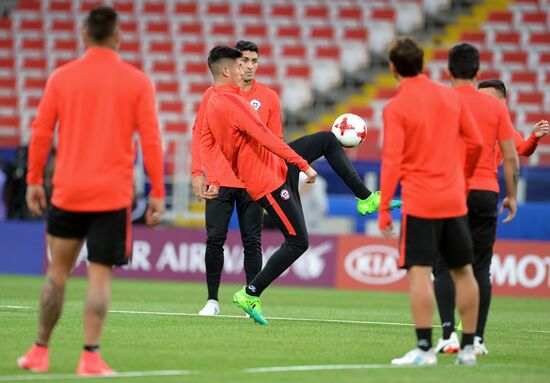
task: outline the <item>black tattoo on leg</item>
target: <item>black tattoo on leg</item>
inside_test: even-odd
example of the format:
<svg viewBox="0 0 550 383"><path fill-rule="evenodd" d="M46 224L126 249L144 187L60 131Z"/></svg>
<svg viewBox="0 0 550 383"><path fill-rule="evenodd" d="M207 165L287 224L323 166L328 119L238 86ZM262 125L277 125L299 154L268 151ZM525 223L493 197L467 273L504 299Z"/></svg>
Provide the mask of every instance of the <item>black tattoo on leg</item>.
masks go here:
<svg viewBox="0 0 550 383"><path fill-rule="evenodd" d="M43 287L40 299L39 318L39 326L37 343L42 344L47 344L54 328L61 314L63 304L65 284L58 284L52 277L48 276Z"/></svg>

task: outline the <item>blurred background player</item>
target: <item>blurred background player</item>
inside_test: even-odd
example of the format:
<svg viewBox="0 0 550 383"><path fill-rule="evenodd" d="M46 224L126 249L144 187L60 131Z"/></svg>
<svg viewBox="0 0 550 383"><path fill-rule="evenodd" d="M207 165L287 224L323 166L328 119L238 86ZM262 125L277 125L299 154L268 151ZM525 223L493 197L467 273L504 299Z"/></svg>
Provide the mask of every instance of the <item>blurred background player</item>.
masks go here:
<svg viewBox="0 0 550 383"><path fill-rule="evenodd" d="M462 348L456 363L470 365L477 364L473 346L479 296L471 265L473 254L472 241L468 228L465 196L466 184L464 176L472 176L481 151L482 139L474 121L464 104L453 90L432 81L422 74L423 62L423 51L418 42L410 38L398 38L390 47L390 68L400 83L397 95L387 103L383 113L384 129L381 176L381 192L382 198L379 215L379 227L385 237L393 236L392 218L389 214L390 203L400 180L402 188L403 212L401 233L399 266L406 269L410 287L412 314L417 336L417 347L400 358L392 360L393 365L432 365L437 363L432 343L433 287L431 280L432 269L439 253L448 264L457 288L457 298L459 311L464 324ZM466 157L463 163L462 140L466 145Z"/></svg>
<svg viewBox="0 0 550 383"><path fill-rule="evenodd" d="M530 135L525 141L522 136L518 131L514 129L514 145L519 156L529 157L535 152L538 146L540 139L549 133L550 127L547 120L541 120L534 125ZM507 92L505 84L501 80L495 79L480 81L477 86L480 92L488 94L501 100L506 106L507 102ZM502 160L502 153L497 145L496 150L496 162L498 166Z"/></svg>
<svg viewBox="0 0 550 383"><path fill-rule="evenodd" d="M487 350L483 343L483 337L491 299L490 268L496 234L499 195L498 174L496 159L496 144L499 144L502 152L504 173L507 190L507 194L502 203L501 213L508 207L509 212L503 223L509 222L515 217L517 207L516 195L519 167L518 156L514 146L514 131L508 111L504 104L495 98L477 90L475 86L479 68L479 51L471 44L460 44L449 50L448 67L454 88L471 112L483 137L484 142L481 155L473 176L469 181L467 202L468 208L468 221L474 245L474 273L479 286L480 299L476 333L474 344L477 355L486 354ZM440 257L434 270L436 297L442 324L443 334L436 347L437 352L452 352L457 350L457 338L454 332L454 313L455 305L453 284L444 261Z"/></svg>
<svg viewBox="0 0 550 383"><path fill-rule="evenodd" d="M205 219L207 235L205 256L206 278L208 293L207 303L198 314L207 316L220 314L218 293L224 261L224 252L223 248L227 235L230 219L236 206L244 252L244 267L247 285L261 269L262 263L261 234L263 210L259 204L252 200L246 191L243 184L236 176L219 148L213 153L216 157L209 159L222 169L221 174L219 195L216 199L206 200ZM279 97L272 89L256 81L255 77L259 62L259 50L257 45L252 42L240 40L234 47L242 52L243 75L240 84L240 95L245 98L256 111L260 119L278 138L283 139L281 111ZM192 176L193 192L199 201L204 185L203 167L200 152L200 136L206 105L213 91L211 86L204 94L193 129L192 140Z"/></svg>
<svg viewBox="0 0 550 383"><path fill-rule="evenodd" d="M208 159L214 158L217 144L251 197L263 207L285 236L284 244L274 253L263 268L249 285L234 295L234 302L260 324L268 324L262 314L259 296L267 287L307 250L309 243L298 190L298 177L301 170L305 172L308 184L314 182L317 173L307 164L323 156L358 198L358 209L367 213L376 212L379 202L379 193L372 193L367 189L332 132L322 132L303 137L287 145L270 131L260 120L251 105L239 93L238 85L242 74L241 51L224 46L217 46L209 52L208 64L214 78L213 92L206 106L201 137L201 156L206 174L207 190L201 194L202 198L213 199L218 197L221 176L219 167Z"/></svg>
<svg viewBox="0 0 550 383"><path fill-rule="evenodd" d="M27 202L31 211L39 216L43 213L47 204L42 175L52 142L56 125L59 121L58 141L52 205L48 211L47 230L47 242L51 257L40 299L38 331L36 342L17 362L20 367L40 372L48 371L49 365L48 343L62 310L66 282L85 240L88 248L88 289L84 306L84 346L77 369L78 375L105 375L114 373L101 358L99 352L100 337L110 302L110 284L113 266L128 264L132 246L130 218L135 151L134 146L134 132L139 132L147 172L150 177L152 188L147 215L147 223L158 224L164 211L163 161L160 134L157 121L154 90L151 81L141 72L122 61L116 52L120 42L117 13L112 7L101 6L91 10L85 21L83 36L86 52L84 56L65 65L53 72L49 79L35 119L33 123L29 151Z"/></svg>

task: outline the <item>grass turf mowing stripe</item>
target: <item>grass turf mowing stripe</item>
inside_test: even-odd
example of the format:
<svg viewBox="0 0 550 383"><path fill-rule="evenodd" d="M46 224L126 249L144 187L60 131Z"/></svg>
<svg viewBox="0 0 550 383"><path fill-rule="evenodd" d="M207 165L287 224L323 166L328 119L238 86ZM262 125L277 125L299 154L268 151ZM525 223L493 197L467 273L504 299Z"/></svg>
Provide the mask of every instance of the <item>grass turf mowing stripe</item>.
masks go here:
<svg viewBox="0 0 550 383"><path fill-rule="evenodd" d="M30 375L20 375L4 376L0 375L0 382L9 381L32 381L69 380L76 379L105 378L113 379L120 378L158 377L167 376L180 376L196 374L196 371L184 370L161 370L157 371L138 371L118 372L114 375L100 376L81 376L74 374L52 374Z"/></svg>

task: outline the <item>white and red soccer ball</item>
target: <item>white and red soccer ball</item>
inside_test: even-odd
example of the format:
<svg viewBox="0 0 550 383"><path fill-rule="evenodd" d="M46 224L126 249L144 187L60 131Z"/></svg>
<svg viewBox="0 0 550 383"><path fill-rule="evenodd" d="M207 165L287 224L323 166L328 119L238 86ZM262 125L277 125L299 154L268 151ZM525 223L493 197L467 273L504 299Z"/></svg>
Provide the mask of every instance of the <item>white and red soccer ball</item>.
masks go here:
<svg viewBox="0 0 550 383"><path fill-rule="evenodd" d="M332 131L335 135L343 147L350 148L356 147L366 140L367 128L365 121L361 117L351 113L346 113L337 118L332 126Z"/></svg>

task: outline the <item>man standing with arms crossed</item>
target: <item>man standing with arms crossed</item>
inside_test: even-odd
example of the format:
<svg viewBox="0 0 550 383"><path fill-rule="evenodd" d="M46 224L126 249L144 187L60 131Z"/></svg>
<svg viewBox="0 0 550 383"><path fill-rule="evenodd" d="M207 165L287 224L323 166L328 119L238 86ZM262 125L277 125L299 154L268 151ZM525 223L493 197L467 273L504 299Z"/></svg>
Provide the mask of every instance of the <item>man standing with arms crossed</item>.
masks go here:
<svg viewBox="0 0 550 383"><path fill-rule="evenodd" d="M261 235L263 210L259 204L252 200L246 191L244 185L235 175L229 164L219 149L215 152L216 158L202 159L200 155L200 138L206 105L213 91L213 87L209 87L204 94L193 128L192 137L192 176L193 192L199 201L204 186L203 165L204 161L212 161L221 168L220 190L217 198L206 201L205 219L207 234L205 259L208 299L206 304L199 314L206 316L218 315L220 311L218 293L224 261L224 251L223 247L227 236L228 228L233 211L236 205L244 251L244 268L246 276L246 284L250 283L262 267ZM252 42L240 40L234 47L242 53L241 61L244 69L240 89L240 95L244 97L257 112L261 120L278 138L283 139L280 103L278 95L270 88L256 81L255 77L259 62L259 50L257 45Z"/></svg>
<svg viewBox="0 0 550 383"><path fill-rule="evenodd" d="M474 245L474 272L480 291L479 313L474 343L476 355L488 354L483 338L489 310L492 292L490 277L490 270L493 247L496 238L499 192L496 145L499 145L503 158L503 165L507 194L502 203L501 213L507 208L509 213L502 223L510 222L515 216L517 207L516 196L519 166L518 155L514 146L514 131L508 111L504 104L494 97L482 93L475 88L476 80L479 70L479 52L473 45L463 43L454 47L449 52L448 68L454 88L471 112L482 133L484 143L481 156L473 176L468 185L470 191L467 200L469 225ZM452 352L456 347L448 347L456 337L454 333L454 287L446 269L445 263L440 258L434 270L434 282L437 301L443 328L443 336L437 346L438 352Z"/></svg>
<svg viewBox="0 0 550 383"><path fill-rule="evenodd" d="M157 119L153 84L144 74L121 60L116 52L120 42L118 15L112 7L101 6L91 10L85 21L83 36L86 52L84 56L65 65L53 72L49 79L35 119L33 123L29 151L27 202L32 212L40 216L47 209L42 174L53 139L55 127L59 123L57 152L52 205L48 212L47 225L47 244L51 257L40 299L38 334L36 342L26 354L16 361L20 367L43 373L49 369L48 343L53 330L61 314L66 282L85 240L88 248L88 289L84 307L84 346L77 369L78 375L108 375L114 373L101 358L99 352L100 337L110 302L110 285L113 266L128 264L132 246L130 213L132 197L133 173L135 155L134 134L139 133L147 172L150 178L152 189L146 216L147 224L158 224L164 211L163 157Z"/></svg>
<svg viewBox="0 0 550 383"><path fill-rule="evenodd" d="M381 200L379 216L379 227L385 237L393 236L392 218L389 214L390 203L400 180L402 188L403 212L401 233L399 266L407 269L410 288L412 314L417 336L417 347L402 357L392 360L393 365L433 365L437 362L432 346L433 287L431 280L432 268L440 252L448 264L457 287L457 298L460 314L464 324L462 343L463 349L457 359L457 364L475 365L476 361L473 345L479 295L471 264L473 255L472 243L467 222L465 196L466 187L465 178L472 175L481 150L481 137L476 125L464 104L453 90L430 80L422 74L423 60L423 50L417 42L410 38L399 38L392 44L389 56L391 70L400 82L398 94L388 102L383 112L384 132L381 172ZM463 163L461 149L466 143L466 157Z"/></svg>

